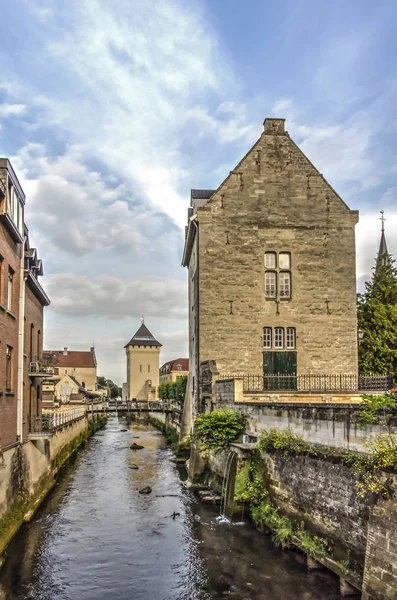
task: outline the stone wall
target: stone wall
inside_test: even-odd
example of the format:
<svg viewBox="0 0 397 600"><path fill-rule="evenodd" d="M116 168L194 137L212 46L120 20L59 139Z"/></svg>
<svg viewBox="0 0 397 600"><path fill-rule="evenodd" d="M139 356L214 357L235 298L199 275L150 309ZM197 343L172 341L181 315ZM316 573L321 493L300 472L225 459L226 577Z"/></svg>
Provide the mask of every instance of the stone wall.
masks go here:
<svg viewBox="0 0 397 600"><path fill-rule="evenodd" d="M309 442L333 447L365 450L365 440L385 432L397 433L397 413L392 419L389 427L378 425L368 425L361 428L357 422L359 410L358 406L353 404L345 404L305 403L273 402L269 403L249 402L234 402L239 393L235 388L240 382L240 380L231 379L215 382L217 406L224 406L238 410L247 416L248 421L247 432L256 436L264 429L275 428L280 430L289 428L295 433L301 435Z"/></svg>
<svg viewBox="0 0 397 600"><path fill-rule="evenodd" d="M29 498L34 496L40 491L43 481L52 476L52 462L66 446L87 430L88 423L86 417L67 424L58 429L52 437L34 441L29 441L21 445L17 445L3 453L0 457L0 517L11 509L15 501L23 497L24 502Z"/></svg>
<svg viewBox="0 0 397 600"><path fill-rule="evenodd" d="M372 511L368 529L362 600L396 600L397 596L397 503L395 499L379 501ZM395 485L397 482L397 477L394 477Z"/></svg>
<svg viewBox="0 0 397 600"><path fill-rule="evenodd" d="M362 566L358 574L361 578L366 546L367 528L371 507L370 496L359 498L356 487L356 479L351 469L343 465L335 458L316 458L298 455L285 458L278 454L263 454L264 470L265 479L272 499L281 510L299 522L303 520L309 529L335 543L336 551L341 550L340 558L345 557L347 552Z"/></svg>
<svg viewBox="0 0 397 600"><path fill-rule="evenodd" d="M354 227L358 219L357 211L351 211L285 132L283 119L276 120L279 126L274 130L270 125L276 121L266 120L265 131L257 142L205 204L196 210L199 229L200 361L216 360L220 373L263 373L263 327L296 327L297 373L357 373L357 349L355 251ZM274 299L265 299L264 252L291 253L292 295L290 299L281 298L279 292Z"/></svg>

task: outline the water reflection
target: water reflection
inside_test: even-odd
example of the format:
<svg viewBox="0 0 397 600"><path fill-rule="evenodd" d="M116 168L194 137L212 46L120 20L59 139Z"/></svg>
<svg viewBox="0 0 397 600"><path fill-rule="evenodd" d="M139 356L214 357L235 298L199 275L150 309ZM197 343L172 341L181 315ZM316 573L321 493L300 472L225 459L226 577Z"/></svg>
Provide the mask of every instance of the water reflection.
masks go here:
<svg viewBox="0 0 397 600"><path fill-rule="evenodd" d="M53 493L31 524L24 527L9 549L9 558L0 574L0 600L148 600L200 600L234 598L241 600L334 600L338 598L336 581L327 574L306 572L292 554L276 550L270 540L248 525L234 525L217 520L218 508L202 505L184 490L170 450L166 448L164 438L149 426L132 424L127 432L122 432L126 422L113 417L104 430L97 433L57 485ZM129 447L133 440L144 446L144 450L132 451ZM149 496L140 495L138 490L147 485L153 488ZM175 512L181 514L174 519L170 516ZM130 469L134 462L140 469Z"/></svg>

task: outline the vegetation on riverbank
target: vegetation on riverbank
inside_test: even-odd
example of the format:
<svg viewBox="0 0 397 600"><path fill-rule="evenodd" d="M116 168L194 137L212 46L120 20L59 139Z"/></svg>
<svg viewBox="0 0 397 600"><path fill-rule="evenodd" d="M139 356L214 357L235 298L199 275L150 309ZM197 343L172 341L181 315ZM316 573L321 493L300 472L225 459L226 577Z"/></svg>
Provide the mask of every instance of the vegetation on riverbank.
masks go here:
<svg viewBox="0 0 397 600"><path fill-rule="evenodd" d="M379 395L365 394L362 395L362 402L360 405L360 412L358 416L358 422L361 427L373 424L388 425L395 412L393 413L397 407L397 394L393 393L388 393Z"/></svg>
<svg viewBox="0 0 397 600"><path fill-rule="evenodd" d="M348 554L342 561L334 561L333 552L332 543L324 537L312 534L305 529L303 522L297 523L279 510L272 501L266 488L264 482L263 474L261 470L261 461L260 452L257 450L252 453L251 457L244 462L236 477L234 501L248 506L251 518L259 529L272 532L272 539L276 546L284 548L294 546L299 548L311 557L318 560L326 557L333 560L338 569L346 574L350 569L349 558Z"/></svg>
<svg viewBox="0 0 397 600"><path fill-rule="evenodd" d="M106 425L107 417L101 415L92 420L88 421L87 428L71 442L62 448L51 463L52 474L43 478L39 487L34 496L29 497L25 492L21 492L15 500L10 510L0 518L0 568L2 563L2 556L11 541L25 520L29 520L33 515L55 484L56 482L56 475L61 468L69 459L85 442L91 435Z"/></svg>
<svg viewBox="0 0 397 600"><path fill-rule="evenodd" d="M380 434L366 441L366 453L336 448L324 447L306 442L302 436L296 434L290 429L281 430L275 429L269 429L262 432L259 438L258 445L259 450L267 452L279 452L285 458L298 453L316 458L328 458L333 457L334 460L340 460L344 465L353 469L353 473L357 478L356 486L358 495L362 497L368 492L387 498L393 496L395 492L390 478L385 475L388 470L397 471L397 434Z"/></svg>
<svg viewBox="0 0 397 600"><path fill-rule="evenodd" d="M246 428L247 422L247 418L240 411L224 409L198 415L194 424L193 439L199 443L200 450L219 450L225 448L231 443L239 441Z"/></svg>

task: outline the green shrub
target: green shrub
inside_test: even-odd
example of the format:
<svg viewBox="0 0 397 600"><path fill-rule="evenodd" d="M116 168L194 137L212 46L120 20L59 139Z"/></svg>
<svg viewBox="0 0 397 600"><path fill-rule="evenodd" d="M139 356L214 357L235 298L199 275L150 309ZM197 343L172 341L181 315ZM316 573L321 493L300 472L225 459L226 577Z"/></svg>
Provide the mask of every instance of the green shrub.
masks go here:
<svg viewBox="0 0 397 600"><path fill-rule="evenodd" d="M286 457L296 454L304 454L317 455L317 450L315 446L305 441L302 436L294 433L290 428L279 430L280 429L270 428L272 429L262 431L259 436L258 447L261 451L269 452L277 450L281 452L282 456Z"/></svg>
<svg viewBox="0 0 397 600"><path fill-rule="evenodd" d="M302 528L297 531L296 536L299 541L299 547L310 556L313 558L318 557L323 557L329 555L330 551L329 543L325 539L318 536L311 536L307 531Z"/></svg>
<svg viewBox="0 0 397 600"><path fill-rule="evenodd" d="M396 408L397 400L397 394L389 394L375 395L367 394L363 394L358 419L360 426L364 427L369 424L378 424L387 425L389 422L393 414L389 409Z"/></svg>
<svg viewBox="0 0 397 600"><path fill-rule="evenodd" d="M202 450L221 449L226 447L231 443L238 441L245 429L247 424L247 417L238 411L228 410L218 410L208 413L204 413L197 416L194 427L193 438L198 441Z"/></svg>

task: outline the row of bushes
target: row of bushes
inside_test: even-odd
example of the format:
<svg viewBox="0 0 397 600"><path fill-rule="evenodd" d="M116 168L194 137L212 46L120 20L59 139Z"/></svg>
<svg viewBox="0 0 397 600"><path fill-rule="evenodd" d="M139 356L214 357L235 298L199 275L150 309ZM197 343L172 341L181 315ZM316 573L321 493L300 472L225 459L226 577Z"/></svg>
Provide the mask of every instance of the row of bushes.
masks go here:
<svg viewBox="0 0 397 600"><path fill-rule="evenodd" d="M169 382L161 383L158 387L158 395L161 400L174 400L178 402L183 403L185 398L185 394L187 385L188 376L181 376L174 382Z"/></svg>

